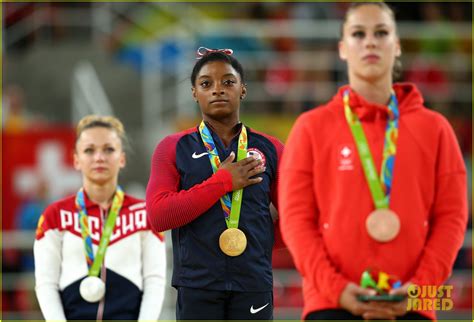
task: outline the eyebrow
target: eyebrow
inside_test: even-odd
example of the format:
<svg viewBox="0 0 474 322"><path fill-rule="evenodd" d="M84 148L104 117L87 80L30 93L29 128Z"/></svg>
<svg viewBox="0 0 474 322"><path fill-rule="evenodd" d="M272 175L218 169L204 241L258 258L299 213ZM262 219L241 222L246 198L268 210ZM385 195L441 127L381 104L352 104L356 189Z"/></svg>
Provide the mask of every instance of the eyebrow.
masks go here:
<svg viewBox="0 0 474 322"><path fill-rule="evenodd" d="M352 29L364 29L367 27L363 25L354 25L349 27ZM384 23L382 23L380 24L375 25L375 28L387 28L390 26Z"/></svg>
<svg viewBox="0 0 474 322"><path fill-rule="evenodd" d="M236 75L231 73L226 73L228 74L224 74L223 77L234 76L232 77L237 77ZM205 78L209 78L212 76L206 75L202 75L198 77L198 79Z"/></svg>

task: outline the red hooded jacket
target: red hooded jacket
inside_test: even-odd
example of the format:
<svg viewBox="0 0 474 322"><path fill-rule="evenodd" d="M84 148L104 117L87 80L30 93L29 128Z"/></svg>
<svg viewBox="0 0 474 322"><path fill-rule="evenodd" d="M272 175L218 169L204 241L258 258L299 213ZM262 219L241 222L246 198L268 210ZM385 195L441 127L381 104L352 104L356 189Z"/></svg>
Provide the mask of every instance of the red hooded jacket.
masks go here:
<svg viewBox="0 0 474 322"><path fill-rule="evenodd" d="M342 87L329 103L302 114L295 123L287 142L280 170L279 200L282 235L303 278L304 308L303 316L313 311L340 307L338 301L341 293L349 281L359 284L361 273L368 268L375 268L397 276L404 282L410 281L419 285L439 285L444 283L450 274L457 253L462 244L467 222L467 190L465 165L452 128L443 116L424 107L421 95L413 84L395 84L394 88L399 104L399 133L390 201L390 207L399 217L402 226L397 237L390 242L380 243L372 239L366 231L365 222L368 215L375 209L352 134L344 116L343 94L347 86ZM350 106L360 119L370 147L376 168L380 171L387 115L387 107L366 102L362 97L351 91ZM434 311L420 312L431 318L435 317Z"/></svg>

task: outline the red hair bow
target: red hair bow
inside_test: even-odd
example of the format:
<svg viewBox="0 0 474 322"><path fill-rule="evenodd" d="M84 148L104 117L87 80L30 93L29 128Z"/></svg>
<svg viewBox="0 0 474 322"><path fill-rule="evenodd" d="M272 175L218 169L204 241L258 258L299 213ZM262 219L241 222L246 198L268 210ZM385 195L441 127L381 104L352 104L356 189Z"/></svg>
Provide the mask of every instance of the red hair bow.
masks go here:
<svg viewBox="0 0 474 322"><path fill-rule="evenodd" d="M215 52L219 52L223 53L227 55L231 55L233 54L233 50L231 49L211 49L204 47L199 47L197 51L196 58L196 59L200 59L205 56L211 53Z"/></svg>

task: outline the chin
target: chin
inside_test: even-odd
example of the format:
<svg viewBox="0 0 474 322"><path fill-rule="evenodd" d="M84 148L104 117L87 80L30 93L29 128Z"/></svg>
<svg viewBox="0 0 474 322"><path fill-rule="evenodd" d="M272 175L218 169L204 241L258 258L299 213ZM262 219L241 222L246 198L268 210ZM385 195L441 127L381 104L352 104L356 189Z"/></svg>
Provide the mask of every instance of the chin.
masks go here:
<svg viewBox="0 0 474 322"><path fill-rule="evenodd" d="M90 181L98 185L104 185L112 181L114 179L107 175L108 176L94 176L90 178Z"/></svg>
<svg viewBox="0 0 474 322"><path fill-rule="evenodd" d="M384 78L386 73L379 68L377 67L371 67L361 72L358 76L358 78L365 81L370 83L378 81Z"/></svg>

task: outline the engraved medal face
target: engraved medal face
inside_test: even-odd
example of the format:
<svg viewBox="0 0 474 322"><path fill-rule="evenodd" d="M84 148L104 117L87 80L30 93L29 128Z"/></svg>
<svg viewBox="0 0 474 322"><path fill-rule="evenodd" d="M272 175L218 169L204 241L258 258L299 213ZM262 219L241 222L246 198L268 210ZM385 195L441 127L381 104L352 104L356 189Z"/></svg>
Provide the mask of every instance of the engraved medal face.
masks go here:
<svg viewBox="0 0 474 322"><path fill-rule="evenodd" d="M221 249L226 255L231 256L237 256L243 253L247 245L247 240L245 234L240 230L236 228L227 228L220 236L219 241L219 245Z"/></svg>
<svg viewBox="0 0 474 322"><path fill-rule="evenodd" d="M400 228L400 221L396 213L389 209L376 209L367 217L366 222L366 228L368 233L371 238L379 242L388 242L392 240L399 234Z"/></svg>
<svg viewBox="0 0 474 322"><path fill-rule="evenodd" d="M100 301L104 297L105 293L105 284L99 277L91 276L87 276L80 284L80 288L79 290L82 298L88 302L94 303Z"/></svg>

